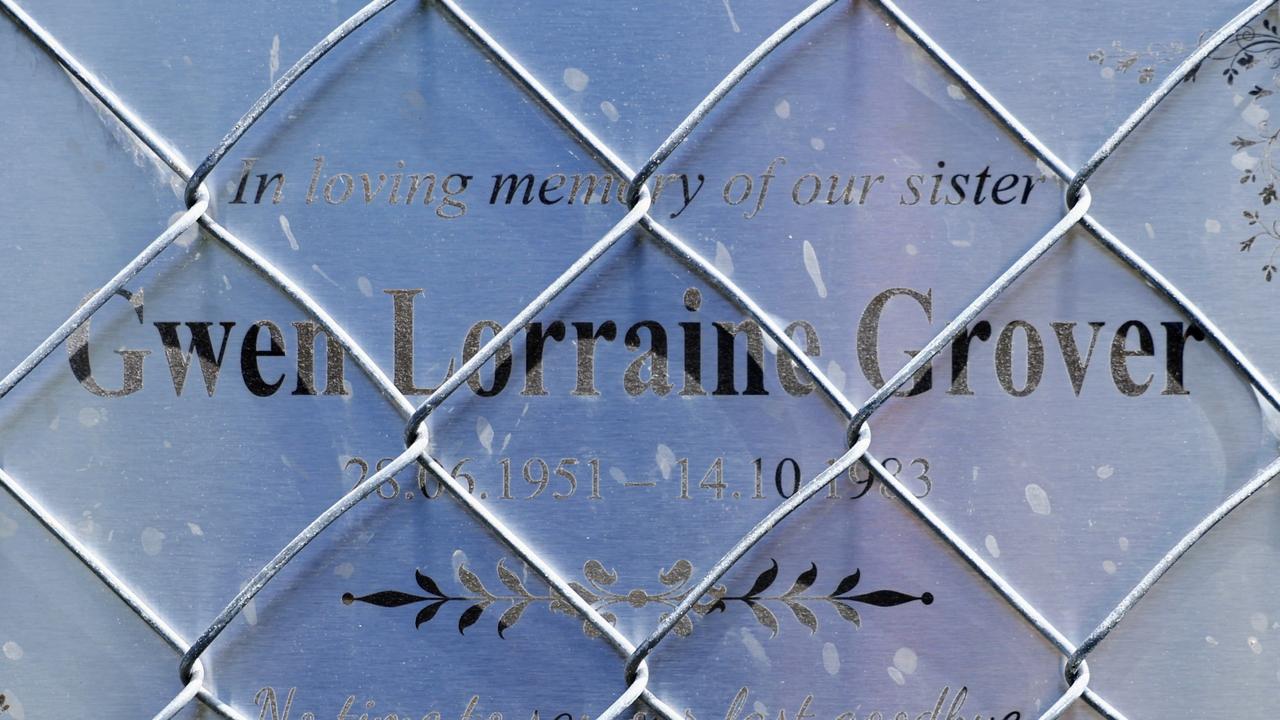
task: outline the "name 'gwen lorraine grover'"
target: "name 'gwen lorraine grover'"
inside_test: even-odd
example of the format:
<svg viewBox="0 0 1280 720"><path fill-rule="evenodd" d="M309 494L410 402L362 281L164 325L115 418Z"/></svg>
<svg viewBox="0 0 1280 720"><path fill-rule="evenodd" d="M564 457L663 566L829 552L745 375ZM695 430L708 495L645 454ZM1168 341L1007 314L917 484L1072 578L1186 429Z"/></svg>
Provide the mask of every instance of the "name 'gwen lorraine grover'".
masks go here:
<svg viewBox="0 0 1280 720"><path fill-rule="evenodd" d="M503 342L486 371L469 376L465 382L478 397L493 397L509 387L522 349L523 396L546 396L555 385L575 396L600 396L597 365L621 370L621 385L628 395L699 397L768 396L770 385L796 397L808 395L817 386L785 352L767 353L764 329L753 320L703 322L701 291L687 288L676 324L645 318L632 323L607 319L536 320L520 330L524 338ZM1046 326L1015 318L997 329L988 319L972 323L952 341L946 395L973 396L982 380L1013 397L1029 397L1047 377L1046 369L1060 362L1074 395L1079 397L1088 377L1128 398L1146 395L1185 396L1184 369L1189 342L1206 340L1202 328L1179 321L1165 321L1156 326L1123 316L1118 320L1052 321ZM114 351L120 358L91 363L89 321L67 339L70 369L83 388L100 397L122 397L142 390L149 349L138 346L148 334L167 366L175 395L181 395L191 367L197 364L208 395L213 397L233 333L240 333L238 367L247 391L264 398L284 390L288 368L286 339L281 325L269 320L242 323L204 318L183 321L152 320L153 331L129 329L125 347ZM863 311L856 327L856 356L864 378L874 387L883 387L881 320L891 305L915 317L913 327L926 337L933 323L933 291L891 287L873 296ZM344 347L313 321L294 321L295 381L291 395L317 395L317 343L324 337L325 367L324 395L347 395ZM405 395L426 395L436 390L416 374L415 301L425 293L422 288L383 290L391 300L394 384ZM816 360L824 353L817 329L805 320L795 320L783 330L805 355ZM490 319L473 323L462 341L461 362L466 363L503 327ZM932 363L921 369L901 394L909 397L931 391L936 381ZM153 316L164 309L145 307L142 290L125 294L142 326L145 312ZM457 355L450 354L439 384L455 372ZM885 354L913 356L918 350L900 347L882 350ZM1156 337L1163 338L1163 362L1158 358ZM544 360L550 358L555 369L548 373ZM771 355L775 372L765 373ZM938 361L938 376L949 365Z"/></svg>

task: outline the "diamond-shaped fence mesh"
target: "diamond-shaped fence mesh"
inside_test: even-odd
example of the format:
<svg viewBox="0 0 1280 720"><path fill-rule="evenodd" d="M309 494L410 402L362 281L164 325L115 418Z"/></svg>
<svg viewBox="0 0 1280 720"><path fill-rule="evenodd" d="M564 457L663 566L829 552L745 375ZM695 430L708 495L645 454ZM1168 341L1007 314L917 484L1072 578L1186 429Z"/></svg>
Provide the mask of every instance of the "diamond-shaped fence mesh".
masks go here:
<svg viewBox="0 0 1280 720"><path fill-rule="evenodd" d="M1212 320L1146 261L1087 213L1092 202L1086 181L1147 116L1217 48L1274 3L1258 0L1202 42L1107 139L1082 168L1073 171L891 0L874 0L882 12L982 103L986 110L1067 184L1065 215L862 405L853 404L750 296L649 213L652 198L645 182L725 96L772 51L837 0L817 0L777 30L731 71L667 138L638 172L629 166L453 0L436 0L432 3L608 169L631 182L630 210L416 409L349 333L296 283L208 214L210 195L202 183L252 125L322 56L396 0L374 0L332 31L273 84L196 169L13 0L0 0L0 7L186 184L186 211L88 300L0 383L2 398L122 287L188 229L197 225L256 269L324 326L406 419L406 451L346 494L305 528L242 588L193 644L184 638L7 472L0 468L0 484L91 570L181 656L181 691L156 717L171 718L197 697L222 718L244 718L205 687L201 655L256 594L320 532L402 469L419 462L622 655L627 689L598 718L612 720L640 701L668 720L684 716L648 690L647 658L724 573L781 520L859 461L1064 656L1064 692L1041 717L1052 720L1081 698L1105 718L1126 717L1089 687L1088 656L1178 559L1225 516L1280 473L1280 457L1249 480L1186 534L1080 644L1071 641L871 454L871 416L1031 266L1079 225L1196 323L1268 404L1280 410L1280 395ZM637 227L748 314L816 383L848 426L850 449L750 529L639 644L631 643L492 511L478 501L431 455L429 415L559 294Z"/></svg>

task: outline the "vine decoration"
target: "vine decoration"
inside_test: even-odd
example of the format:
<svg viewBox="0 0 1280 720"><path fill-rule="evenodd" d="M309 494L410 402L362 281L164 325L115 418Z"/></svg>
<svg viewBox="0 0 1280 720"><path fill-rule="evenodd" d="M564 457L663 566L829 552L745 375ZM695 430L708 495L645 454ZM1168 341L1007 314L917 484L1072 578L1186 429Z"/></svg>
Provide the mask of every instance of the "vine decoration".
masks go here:
<svg viewBox="0 0 1280 720"><path fill-rule="evenodd" d="M1262 18L1261 29L1251 26L1243 27L1204 60L1227 61L1221 73L1228 85L1233 85L1243 72L1263 63L1273 69L1280 69L1280 25L1267 18ZM1167 43L1151 43L1141 50L1127 49L1120 40L1113 41L1110 50L1099 48L1088 54L1088 60L1104 67L1109 67L1116 74L1125 74L1138 65L1137 80L1139 84L1148 84L1154 79L1158 65L1174 65L1202 44L1209 31L1202 31L1194 44L1175 40ZM1187 74L1182 82L1194 82L1203 66L1203 61Z"/></svg>
<svg viewBox="0 0 1280 720"><path fill-rule="evenodd" d="M694 627L692 616L704 617L714 612L726 612L731 607L747 607L756 621L776 637L780 626L777 613L769 607L786 607L799 623L816 634L820 621L811 606L829 605L841 619L860 629L862 619L854 604L885 608L916 602L929 606L935 599L929 591L917 596L886 589L854 594L861 580L860 569L842 578L831 593L822 594L811 591L819 574L815 562L799 575L784 593L767 594L777 581L780 568L774 559L770 567L761 572L746 592L732 595L724 585L713 586L673 628L677 635L690 636ZM578 617L578 611L561 595L551 588L546 595L532 593L517 574L499 560L495 571L506 592L491 592L476 574L462 564L456 570L456 580L465 592L446 593L433 578L415 569L415 580L420 592L384 590L360 596L347 592L340 597L345 606L360 603L389 608L421 604L414 621L416 629L434 620L445 606L453 602L466 606L457 619L457 630L464 635L493 606L505 606L497 621L497 634L505 639L505 632L517 623L531 605L544 604L552 611ZM674 608L688 597L694 568L688 560L682 559L658 573L659 589L617 590L618 574L596 560L588 560L582 569L586 585L576 581L568 583L573 591L615 625L618 616L608 608L624 604L637 609L654 603ZM585 635L598 638L599 632L584 619L582 628Z"/></svg>
<svg viewBox="0 0 1280 720"><path fill-rule="evenodd" d="M1151 43L1141 50L1128 49L1118 40L1113 42L1109 50L1100 48L1089 53L1088 59L1105 68L1109 66L1114 74L1125 74L1138 65L1136 76L1138 84L1149 84L1155 77L1157 66L1175 64L1201 44L1207 32L1204 32L1193 46L1181 41L1174 41L1166 43ZM1193 79L1194 69L1187 79Z"/></svg>
<svg viewBox="0 0 1280 720"><path fill-rule="evenodd" d="M1243 167L1239 181L1241 185L1259 185L1257 206L1241 211L1250 235L1237 243L1239 252L1252 252L1259 241L1270 246L1270 252L1260 268L1264 278L1269 283L1280 273L1276 255L1280 252L1280 219L1264 218L1264 210L1274 204L1280 205L1277 185L1280 180L1280 170L1276 161L1277 143L1280 139L1280 131L1271 132L1264 121L1248 136L1237 135L1229 144L1236 154L1247 153L1252 147L1261 151L1261 158L1251 158L1253 162L1240 163ZM1280 26L1265 17L1261 22L1261 30L1251 27L1242 28L1227 44L1228 52L1210 56L1215 59L1229 61L1222 73L1228 85L1233 85L1243 72L1264 63L1273 70L1280 69ZM1273 95L1275 91L1256 84L1247 92L1254 103ZM1273 75L1273 84L1278 80Z"/></svg>
<svg viewBox="0 0 1280 720"><path fill-rule="evenodd" d="M1250 69L1263 62L1272 69L1280 69L1280 28L1268 18L1263 18L1261 22L1261 31L1249 25L1241 29L1223 45L1225 51L1210 55L1208 59L1227 60L1228 64L1222 73L1229 85L1233 85L1243 70ZM1194 80L1195 70L1187 76L1189 80Z"/></svg>
<svg viewBox="0 0 1280 720"><path fill-rule="evenodd" d="M1277 145L1280 141L1280 130L1272 131L1263 119L1252 132L1236 136L1229 144L1235 155L1233 162L1241 171L1239 184L1257 186L1256 201L1241 213L1247 227L1248 236L1236 242L1237 251L1245 253L1261 249L1268 254L1260 267L1263 278L1269 283L1280 275L1280 212L1280 169L1277 162ZM1248 71L1262 66L1280 72L1280 22L1263 17L1257 24L1242 28L1184 77L1184 82L1195 82L1198 74L1210 60L1225 63L1220 73L1228 86L1235 87ZM1139 72L1139 83L1149 83L1154 76L1155 64L1175 61L1202 44L1208 32L1203 32L1193 47L1177 42L1149 45L1146 51L1125 50L1119 41L1114 42L1112 54L1100 49L1089 53L1089 60L1105 67L1109 61L1114 63L1113 69L1117 74L1126 72L1141 61L1146 61ZM1256 104L1275 94L1280 86L1280 73L1274 71L1268 88L1256 83L1247 92L1251 103ZM1261 158L1252 156L1250 148L1261 153Z"/></svg>

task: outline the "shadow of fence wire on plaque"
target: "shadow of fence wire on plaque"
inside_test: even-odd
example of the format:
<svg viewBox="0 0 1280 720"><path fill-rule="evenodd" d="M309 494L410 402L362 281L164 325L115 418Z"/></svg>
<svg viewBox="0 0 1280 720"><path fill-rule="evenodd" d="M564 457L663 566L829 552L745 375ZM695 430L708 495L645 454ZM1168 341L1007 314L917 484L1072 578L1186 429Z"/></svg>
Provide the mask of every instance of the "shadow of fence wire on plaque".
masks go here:
<svg viewBox="0 0 1280 720"><path fill-rule="evenodd" d="M406 420L406 450L333 504L302 531L251 579L193 643L185 639L10 474L0 468L0 484L179 655L180 692L154 717L171 718L197 698L219 716L238 720L246 717L207 689L201 656L253 597L322 530L404 468L418 462L551 587L550 597L581 617L587 634L604 639L618 651L627 688L597 719L614 720L640 701L668 720L680 720L685 716L649 690L647 658L673 629L681 633L691 612L701 612L715 583L757 542L791 512L856 463L861 463L1064 656L1063 693L1041 718L1053 720L1080 698L1105 718L1127 717L1090 688L1087 658L1174 563L1218 522L1280 473L1280 457L1250 479L1176 543L1081 643L1071 641L871 454L870 417L1071 229L1081 227L1190 318L1268 404L1280 411L1280 395L1226 334L1176 287L1091 215L1087 181L1151 112L1223 44L1238 36L1273 3L1269 0L1252 3L1220 29L1204 38L1078 170L1073 170L891 0L873 0L888 22L908 35L988 111L989 115L1067 184L1064 215L887 382L859 406L849 400L752 297L648 212L652 200L646 182L734 87L791 36L837 1L817 0L779 28L719 82L637 171L625 162L453 0L435 0L427 6L444 14L604 167L631 181L628 212L417 408L412 405L346 330L295 282L208 214L211 195L202 183L254 123L319 59L396 0L374 0L333 30L278 79L194 170L179 153L14 0L0 0L5 13L114 115L117 120L186 183L186 210L0 382L1 399L140 271L187 230L197 225L260 273L322 324ZM671 601L671 610L638 645L623 636L599 610L598 598L585 597L496 515L482 504L430 454L430 414L570 284L637 227L750 316L814 380L848 428L849 450L749 530L708 572ZM370 600L351 596L345 602Z"/></svg>

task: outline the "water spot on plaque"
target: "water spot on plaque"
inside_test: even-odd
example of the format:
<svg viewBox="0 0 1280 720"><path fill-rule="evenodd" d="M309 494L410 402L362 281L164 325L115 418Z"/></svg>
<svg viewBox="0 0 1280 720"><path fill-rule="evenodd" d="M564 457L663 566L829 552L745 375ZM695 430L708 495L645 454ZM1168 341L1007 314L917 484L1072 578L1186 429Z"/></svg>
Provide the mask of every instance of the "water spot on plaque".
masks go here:
<svg viewBox="0 0 1280 720"><path fill-rule="evenodd" d="M724 6L733 32L737 33L741 33L741 28L737 21L729 0L722 0Z"/></svg>
<svg viewBox="0 0 1280 720"><path fill-rule="evenodd" d="M616 482L620 484L625 484L627 481L627 476L623 470L615 466L610 466L609 471L610 477Z"/></svg>
<svg viewBox="0 0 1280 720"><path fill-rule="evenodd" d="M1205 636L1205 640L1207 644L1215 646L1220 643L1212 636Z"/></svg>
<svg viewBox="0 0 1280 720"><path fill-rule="evenodd" d="M895 683L900 686L905 685L906 679L904 674L898 669L895 667L891 666L887 668L888 674Z"/></svg>
<svg viewBox="0 0 1280 720"><path fill-rule="evenodd" d="M1246 171L1250 171L1257 166L1259 162L1258 158L1247 151L1242 150L1236 153L1232 156L1231 163L1237 170Z"/></svg>
<svg viewBox="0 0 1280 720"><path fill-rule="evenodd" d="M962 88L955 84L949 84L947 88L947 93L952 99L959 100L965 100L967 97Z"/></svg>
<svg viewBox="0 0 1280 720"><path fill-rule="evenodd" d="M784 119L788 119L791 114L791 107L789 101L785 99L781 99L775 104L774 109L775 112L778 117Z"/></svg>
<svg viewBox="0 0 1280 720"><path fill-rule="evenodd" d="M242 613L245 620L250 626L257 626L258 618L256 610L256 599L252 599L245 604Z"/></svg>
<svg viewBox="0 0 1280 720"><path fill-rule="evenodd" d="M3 644L2 649L4 656L11 661L17 661L22 659L24 655L24 649L16 642L12 641L8 641Z"/></svg>
<svg viewBox="0 0 1280 720"><path fill-rule="evenodd" d="M282 213L279 217L279 222L281 229L285 236L292 250L297 251L301 248L293 232L288 218Z"/></svg>
<svg viewBox="0 0 1280 720"><path fill-rule="evenodd" d="M1000 549L996 538L992 535L988 534L985 539L985 546L989 554L994 558L1000 558Z"/></svg>
<svg viewBox="0 0 1280 720"><path fill-rule="evenodd" d="M1130 543L1127 537L1120 537L1118 540L1118 544L1121 550L1127 552L1129 548Z"/></svg>
<svg viewBox="0 0 1280 720"><path fill-rule="evenodd" d="M1266 109L1256 103L1250 103L1241 114L1241 118L1247 123L1256 126L1260 125L1268 119L1270 114Z"/></svg>
<svg viewBox="0 0 1280 720"><path fill-rule="evenodd" d="M1247 641L1247 644L1251 652L1256 655L1260 655L1262 652L1262 645L1256 636L1250 636Z"/></svg>
<svg viewBox="0 0 1280 720"><path fill-rule="evenodd" d="M1102 465L1097 468L1096 474L1099 479L1105 480L1111 478L1114 473L1114 467L1110 465Z"/></svg>
<svg viewBox="0 0 1280 720"><path fill-rule="evenodd" d="M163 544L166 537L164 533L153 527L148 527L141 533L141 542L143 550L148 556L156 556L160 554L163 548Z"/></svg>
<svg viewBox="0 0 1280 720"><path fill-rule="evenodd" d="M16 521L3 514L0 514L0 538L8 538L13 536L16 534L18 526Z"/></svg>
<svg viewBox="0 0 1280 720"><path fill-rule="evenodd" d="M1217 234L1221 232L1221 223L1215 219L1206 219L1205 224L1205 231L1212 234Z"/></svg>
<svg viewBox="0 0 1280 720"><path fill-rule="evenodd" d="M100 409L91 407L85 407L80 410L78 417L80 424L85 427L93 427L97 425L102 421L104 414Z"/></svg>
<svg viewBox="0 0 1280 720"><path fill-rule="evenodd" d="M662 477L669 480L671 476L671 471L676 462L676 458L674 452L666 444L659 444L656 453L656 460Z"/></svg>
<svg viewBox="0 0 1280 720"><path fill-rule="evenodd" d="M572 90L576 92L581 92L585 90L589 83L589 76L579 68L569 67L564 70L563 77L564 84Z"/></svg>
<svg viewBox="0 0 1280 720"><path fill-rule="evenodd" d="M610 122L614 122L618 121L620 117L620 113L616 107L612 102L606 100L600 103L600 108L602 112Z"/></svg>
<svg viewBox="0 0 1280 720"><path fill-rule="evenodd" d="M772 664L762 644L748 628L744 627L740 629L740 635L750 657L756 661L767 667L771 667Z"/></svg>
<svg viewBox="0 0 1280 720"><path fill-rule="evenodd" d="M190 532L193 536L201 537L205 534L202 528L198 523L188 522L187 525Z"/></svg>
<svg viewBox="0 0 1280 720"><path fill-rule="evenodd" d="M834 676L840 671L840 660L838 648L833 643L827 642L823 648L823 667L828 674Z"/></svg>
<svg viewBox="0 0 1280 720"><path fill-rule="evenodd" d="M828 363L827 370L827 375L836 388L843 391L847 380L847 376L838 362L833 360Z"/></svg>
<svg viewBox="0 0 1280 720"><path fill-rule="evenodd" d="M811 243L807 239L803 243L803 254L804 264L806 269L819 297L826 298L828 293L827 288L822 277L820 264L815 251Z"/></svg>
<svg viewBox="0 0 1280 720"><path fill-rule="evenodd" d="M276 78L276 74L279 70L280 64L280 38L277 33L273 37L269 52L269 82L274 83Z"/></svg>
<svg viewBox="0 0 1280 720"><path fill-rule="evenodd" d="M768 709L766 705L760 701L758 700L753 702L753 710L757 713L762 716L768 716Z"/></svg>
<svg viewBox="0 0 1280 720"><path fill-rule="evenodd" d="M914 674L918 665L918 656L911 648L903 647L896 651L893 659L894 667L906 675Z"/></svg>
<svg viewBox="0 0 1280 720"><path fill-rule="evenodd" d="M1115 574L1117 570L1117 566L1115 562L1111 560L1105 560L1102 564L1104 571L1108 574Z"/></svg>
<svg viewBox="0 0 1280 720"><path fill-rule="evenodd" d="M816 137L810 138L810 144L812 148L816 151L821 151L825 149L825 142L822 138Z"/></svg>
<svg viewBox="0 0 1280 720"><path fill-rule="evenodd" d="M716 253L714 261L715 267L727 276L732 276L734 270L734 266L732 258L727 248L722 242L717 241Z"/></svg>
<svg viewBox="0 0 1280 720"><path fill-rule="evenodd" d="M1258 632L1266 632L1268 624L1268 619L1266 614L1261 612L1255 612L1250 617L1250 625Z"/></svg>
<svg viewBox="0 0 1280 720"><path fill-rule="evenodd" d="M88 510L83 511L81 520L78 522L77 527L81 534L88 536L95 534L97 527L93 519L92 511Z"/></svg>
<svg viewBox="0 0 1280 720"><path fill-rule="evenodd" d="M322 269L320 268L318 264L312 264L311 269L335 287L340 288L340 285Z"/></svg>
<svg viewBox="0 0 1280 720"><path fill-rule="evenodd" d="M345 562L338 565L334 568L334 574L345 579L349 579L354 574L354 565L349 562Z"/></svg>
<svg viewBox="0 0 1280 720"><path fill-rule="evenodd" d="M494 431L488 420L482 416L478 416L476 423L476 431L478 440L491 456L493 453L492 443L494 436Z"/></svg>
<svg viewBox="0 0 1280 720"><path fill-rule="evenodd" d="M909 243L905 247L905 251L909 256L913 256L917 255L919 251L916 245Z"/></svg>
<svg viewBox="0 0 1280 720"><path fill-rule="evenodd" d="M360 276L357 280L357 285L361 293L366 297L373 298L373 293L372 284L368 278L364 276Z"/></svg>
<svg viewBox="0 0 1280 720"><path fill-rule="evenodd" d="M468 562L468 558L465 552L460 549L456 549L452 554L451 561L453 572L456 575L460 567L465 566Z"/></svg>
<svg viewBox="0 0 1280 720"><path fill-rule="evenodd" d="M1051 506L1049 498L1045 490L1037 484L1033 483L1026 486L1025 491L1025 498L1031 509L1035 513L1041 515L1049 515L1051 512Z"/></svg>

